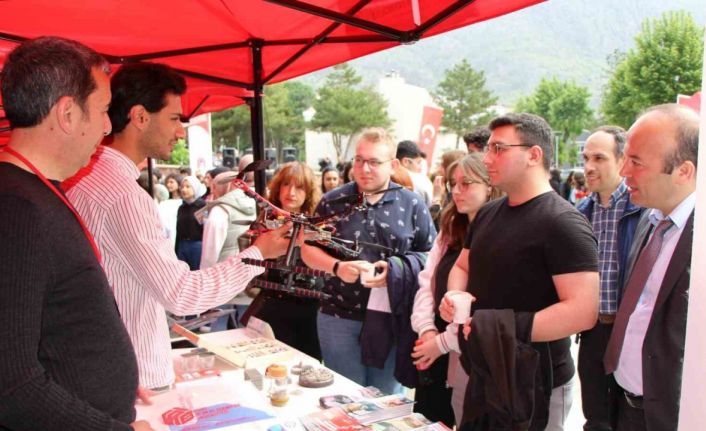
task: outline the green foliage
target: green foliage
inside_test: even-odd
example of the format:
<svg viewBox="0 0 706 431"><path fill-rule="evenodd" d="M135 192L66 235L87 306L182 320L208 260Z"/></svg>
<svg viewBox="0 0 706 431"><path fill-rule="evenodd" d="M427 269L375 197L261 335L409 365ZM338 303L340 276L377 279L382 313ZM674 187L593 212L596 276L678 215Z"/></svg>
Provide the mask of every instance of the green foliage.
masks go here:
<svg viewBox="0 0 706 431"><path fill-rule="evenodd" d="M248 105L242 105L237 107L212 114L212 134L214 147L217 148L221 145L243 149L252 146L251 140L250 111Z"/></svg>
<svg viewBox="0 0 706 431"><path fill-rule="evenodd" d="M333 139L333 143L339 157L343 156L354 134L367 127L388 127L391 123L386 111L386 102L381 95L369 87L359 87L362 80L351 66L345 63L334 67L332 72L327 76L324 85L318 90L318 96L313 105L316 113L311 122L311 126L320 131L331 132ZM344 148L342 140L345 135L349 138Z"/></svg>
<svg viewBox="0 0 706 431"><path fill-rule="evenodd" d="M312 87L300 81L289 81L282 84L287 90L288 94L289 104L295 112L302 113L306 110L311 107L315 99L315 93Z"/></svg>
<svg viewBox="0 0 706 431"><path fill-rule="evenodd" d="M517 112L529 112L543 117L557 133L560 137L561 141L559 145L559 165L574 165L577 160L577 152L573 140L583 129L592 127L594 123L593 113L589 106L591 95L587 88L578 85L572 81L561 81L554 77L550 79L543 78L532 94L519 100L516 106Z"/></svg>
<svg viewBox="0 0 706 431"><path fill-rule="evenodd" d="M703 29L698 27L689 13L682 11L664 13L661 17L643 22L641 32L635 37L635 48L630 50L621 58L608 59L612 70L612 76L605 89L602 110L608 121L628 128L642 110L654 105L675 102L678 94L692 94L700 89L703 57Z"/></svg>
<svg viewBox="0 0 706 431"><path fill-rule="evenodd" d="M457 135L457 144L460 137L477 126L488 122L489 116L486 112L487 108L496 103L497 99L486 87L484 72L474 70L466 59L464 59L446 71L443 79L438 85L434 97L436 101L444 110L442 125Z"/></svg>
<svg viewBox="0 0 706 431"><path fill-rule="evenodd" d="M166 161L162 161L166 164L184 166L188 166L190 161L189 158L189 152L184 139L179 139L173 150L171 154L171 158Z"/></svg>
<svg viewBox="0 0 706 431"><path fill-rule="evenodd" d="M279 154L282 147L292 146L299 149L299 154L303 156L304 152L304 135L305 125L303 113L311 104L314 98L314 93L312 88L305 84L297 82L290 82L282 84L277 84L266 87L263 99L265 146L277 148ZM224 146L243 148L252 147L251 136L250 110L246 104L232 109L213 114L212 123L214 146L219 147L222 141Z"/></svg>

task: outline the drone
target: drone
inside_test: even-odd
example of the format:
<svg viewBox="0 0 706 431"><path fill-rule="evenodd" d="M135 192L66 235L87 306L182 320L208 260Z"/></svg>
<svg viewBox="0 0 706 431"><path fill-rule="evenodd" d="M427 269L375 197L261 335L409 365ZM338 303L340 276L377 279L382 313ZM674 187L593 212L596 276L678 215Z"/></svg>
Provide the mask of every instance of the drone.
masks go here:
<svg viewBox="0 0 706 431"><path fill-rule="evenodd" d="M372 195L400 189L403 187L394 187L372 193L362 193L339 197L331 201L331 203L346 203L350 205L343 211L324 216L308 216L301 214L295 214L278 207L252 189L244 180L245 174L269 168L273 160L258 160L248 165L233 177L223 178L218 184L230 184L239 189L247 196L255 200L261 211L256 222L243 221L251 227L245 234L250 237L256 237L267 231L277 228L288 222L292 224L291 238L284 259L284 264L274 261L243 258L242 263L279 271L287 274L286 282L280 283L256 279L251 284L256 287L284 292L296 296L328 300L331 295L295 283L295 275L300 274L312 277L329 278L328 272L294 265L294 251L296 247L296 239L302 231L306 234L306 243L315 243L332 250L346 258L357 258L364 247L372 247L391 252L389 247L357 240L349 240L337 237L335 223L356 212L367 209L367 197Z"/></svg>

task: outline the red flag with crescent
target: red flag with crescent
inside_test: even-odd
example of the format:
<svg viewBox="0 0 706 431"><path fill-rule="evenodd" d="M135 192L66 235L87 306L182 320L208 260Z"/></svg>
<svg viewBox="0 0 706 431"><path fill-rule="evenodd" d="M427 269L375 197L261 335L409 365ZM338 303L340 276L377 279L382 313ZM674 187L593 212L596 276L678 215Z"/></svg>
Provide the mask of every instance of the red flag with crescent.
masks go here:
<svg viewBox="0 0 706 431"><path fill-rule="evenodd" d="M430 106L424 106L418 141L418 145L423 152L427 155L427 168L431 169L433 154L443 115L443 109Z"/></svg>
<svg viewBox="0 0 706 431"><path fill-rule="evenodd" d="M679 94L677 97L677 103L683 105L687 106L691 108L698 113L700 112L701 100L701 92L698 92L690 96Z"/></svg>

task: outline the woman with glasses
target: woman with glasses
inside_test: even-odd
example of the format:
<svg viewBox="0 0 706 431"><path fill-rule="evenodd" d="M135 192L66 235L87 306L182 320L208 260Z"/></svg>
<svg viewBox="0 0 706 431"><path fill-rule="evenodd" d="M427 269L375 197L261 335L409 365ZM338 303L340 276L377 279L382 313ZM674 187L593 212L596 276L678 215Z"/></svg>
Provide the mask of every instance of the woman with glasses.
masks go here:
<svg viewBox="0 0 706 431"><path fill-rule="evenodd" d="M246 313L269 323L277 339L312 357L321 360L321 354L316 323L319 303L316 299L296 297L282 292L262 289L251 305L253 309ZM298 161L284 164L269 184L269 200L275 205L291 213L312 215L320 199L320 192L314 172L305 164ZM261 277L270 282L285 283L287 275L277 270L267 270ZM298 284L306 284L313 289L321 289L322 283L311 277L297 275L294 280ZM303 266L299 253L299 248L295 248L294 265Z"/></svg>
<svg viewBox="0 0 706 431"><path fill-rule="evenodd" d="M446 323L438 314L438 307L447 289L448 276L460 252L472 221L480 208L488 201L502 195L498 190L490 186L488 176L482 160L482 154L475 153L466 156L452 163L446 171L447 187L452 199L441 213L439 234L428 256L425 268L420 274L418 291L416 295L411 319L413 328L420 336L412 356L418 369L423 370L415 395L415 410L433 421L441 421L450 427L461 421L463 398L468 377L460 366L457 355L453 353L451 359L445 354L449 352L449 346L457 343L457 325ZM447 387L447 382L453 390Z"/></svg>

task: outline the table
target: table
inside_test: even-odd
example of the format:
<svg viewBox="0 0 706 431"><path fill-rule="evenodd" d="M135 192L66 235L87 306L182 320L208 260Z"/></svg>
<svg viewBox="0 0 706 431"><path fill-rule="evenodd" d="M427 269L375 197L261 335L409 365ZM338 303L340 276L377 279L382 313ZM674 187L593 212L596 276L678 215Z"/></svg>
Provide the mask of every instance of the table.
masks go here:
<svg viewBox="0 0 706 431"><path fill-rule="evenodd" d="M334 372L334 384L323 388L305 388L296 384L297 376L293 376L289 402L283 407L272 406L267 396L268 382L263 380L263 391L258 390L252 383L244 380L243 369L230 367L218 361L216 367L222 370L220 376L178 384L168 391L153 396L152 405L148 406L140 404L136 406L138 420L148 420L155 430L171 430L161 419L162 413L176 407L184 407L196 409L221 403L239 404L244 407L260 411L272 417L267 419L223 427L217 430L244 430L265 431L275 424L286 424L286 430L304 430L297 418L312 412L319 410L319 398L323 396L341 394L360 396L361 386L354 382ZM201 335L205 340L224 345L261 336L248 329L241 328L232 330ZM291 370L292 366L298 364L321 366L316 359L295 350L293 358L283 363ZM190 349L175 349L172 356L177 357ZM262 373L264 379L266 365L255 368ZM201 430L210 429L192 425L189 430Z"/></svg>

